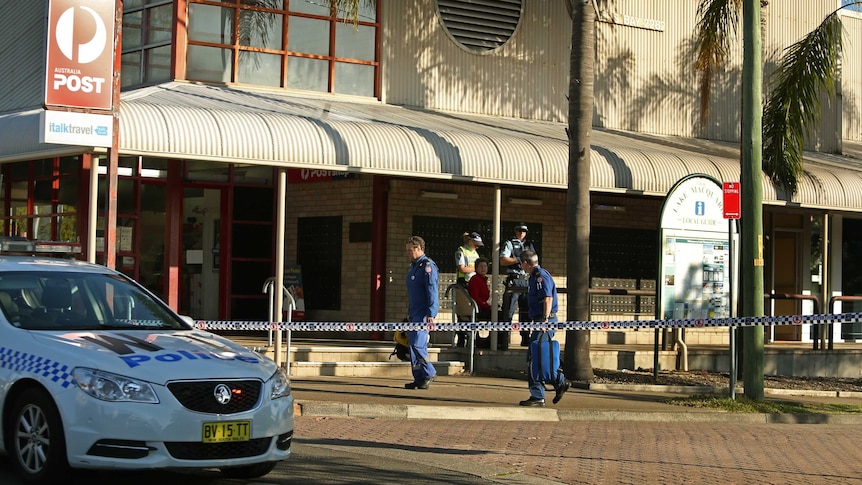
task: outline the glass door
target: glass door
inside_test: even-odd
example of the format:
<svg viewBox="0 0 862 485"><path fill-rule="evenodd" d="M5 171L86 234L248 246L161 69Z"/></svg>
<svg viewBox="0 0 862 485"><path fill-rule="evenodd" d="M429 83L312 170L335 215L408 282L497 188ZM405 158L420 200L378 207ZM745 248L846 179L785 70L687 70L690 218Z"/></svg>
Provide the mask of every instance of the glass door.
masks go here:
<svg viewBox="0 0 862 485"><path fill-rule="evenodd" d="M167 302L167 296L165 292L165 262L166 220L166 188L163 183L157 184L141 183L141 198L139 222L140 243L139 262L139 282Z"/></svg>
<svg viewBox="0 0 862 485"><path fill-rule="evenodd" d="M183 193L181 238L180 277L180 291L179 306L180 312L199 320L219 320L221 257L220 244L222 229L221 205L222 189L210 188L186 187Z"/></svg>

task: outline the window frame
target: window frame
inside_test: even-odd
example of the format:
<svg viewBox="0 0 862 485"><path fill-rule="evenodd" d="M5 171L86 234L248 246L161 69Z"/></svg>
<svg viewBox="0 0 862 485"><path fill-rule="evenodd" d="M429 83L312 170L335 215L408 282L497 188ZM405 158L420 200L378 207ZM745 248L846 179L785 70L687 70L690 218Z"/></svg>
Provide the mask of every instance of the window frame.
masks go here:
<svg viewBox="0 0 862 485"><path fill-rule="evenodd" d="M188 0L189 9L194 5L206 5L234 10L233 34L230 44L225 44L188 39L187 45L218 48L230 51L231 55L230 78L227 82L231 84L249 85L240 81L240 65L242 61L242 53L261 53L281 56L281 69L278 89L294 89L289 84L290 61L292 58L325 61L327 65L326 89L310 91L346 95L363 96L349 93L336 92L336 66L348 64L372 67L374 72L371 89L372 97L379 99L380 93L380 0L376 3L374 21L353 20L339 15L337 10L331 8L329 17L290 10L290 0L284 0L285 5L281 10L242 4L243 0ZM240 15L242 11L256 11L281 15L281 49L275 49L242 45L240 41ZM290 19L295 17L326 21L329 25L328 53L324 55L289 50L289 27ZM346 28L354 28L348 24L360 27L368 27L373 29L373 61L336 56L336 36ZM186 72L187 80L196 80Z"/></svg>

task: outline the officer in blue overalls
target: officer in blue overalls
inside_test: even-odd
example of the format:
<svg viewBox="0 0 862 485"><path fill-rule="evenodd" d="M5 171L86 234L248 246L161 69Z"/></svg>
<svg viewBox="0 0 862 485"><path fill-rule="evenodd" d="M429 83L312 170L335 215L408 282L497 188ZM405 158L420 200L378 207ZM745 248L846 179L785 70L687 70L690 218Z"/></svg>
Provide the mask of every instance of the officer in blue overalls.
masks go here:
<svg viewBox="0 0 862 485"><path fill-rule="evenodd" d="M525 223L518 223L514 228L514 236L503 243L500 252L500 266L506 268L507 276L505 283L507 289L504 294L502 306L504 322L512 322L516 308L519 314L519 322L523 323L529 321L526 296L527 284L527 276L519 262L519 257L523 250L530 250L535 252L534 246L526 240L528 229ZM500 332L498 338L498 350L507 350L509 342L509 332ZM529 342L529 331L520 331L521 346L527 346Z"/></svg>
<svg viewBox="0 0 862 485"><path fill-rule="evenodd" d="M408 317L410 322L419 322L433 324L439 308L438 283L438 267L425 253L425 240L418 236L411 236L406 243L406 251L412 262L406 278L408 297ZM428 389L436 374L436 370L428 360L429 330L419 330L408 332L408 346L412 365L413 381L404 385L406 389Z"/></svg>
<svg viewBox="0 0 862 485"><path fill-rule="evenodd" d="M548 271L538 265L538 255L532 250L524 249L519 257L520 265L529 276L527 296L530 320L534 322L551 323L558 322L557 315L558 305L557 292L554 280ZM545 383L533 381L531 371L528 375L530 398L519 403L522 406L545 406ZM561 370L556 376L555 382L551 382L556 392L552 403L557 404L571 385ZM544 330L533 330L530 334L530 342L538 340L539 336L545 331L552 340L556 329L548 328ZM528 351L528 360L532 349L532 345Z"/></svg>

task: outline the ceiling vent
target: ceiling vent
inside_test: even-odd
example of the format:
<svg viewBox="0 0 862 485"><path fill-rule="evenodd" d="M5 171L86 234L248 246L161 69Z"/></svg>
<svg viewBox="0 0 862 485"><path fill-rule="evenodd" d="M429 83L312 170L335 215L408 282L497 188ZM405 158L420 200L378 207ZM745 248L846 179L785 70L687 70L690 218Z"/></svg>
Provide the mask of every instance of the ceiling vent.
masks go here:
<svg viewBox="0 0 862 485"><path fill-rule="evenodd" d="M445 31L459 45L473 53L485 53L493 51L504 45L514 33L519 23L522 12L522 0L437 0L438 12Z"/></svg>

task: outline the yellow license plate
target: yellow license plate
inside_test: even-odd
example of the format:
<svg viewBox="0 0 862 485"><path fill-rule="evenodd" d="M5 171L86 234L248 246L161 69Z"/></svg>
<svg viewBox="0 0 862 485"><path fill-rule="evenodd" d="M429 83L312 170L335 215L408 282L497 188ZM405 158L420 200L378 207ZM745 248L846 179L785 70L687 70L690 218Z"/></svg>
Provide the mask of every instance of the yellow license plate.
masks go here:
<svg viewBox="0 0 862 485"><path fill-rule="evenodd" d="M207 443L234 442L239 441L249 441L251 421L246 420L244 421L233 421L207 422L203 423L202 434L202 442Z"/></svg>

